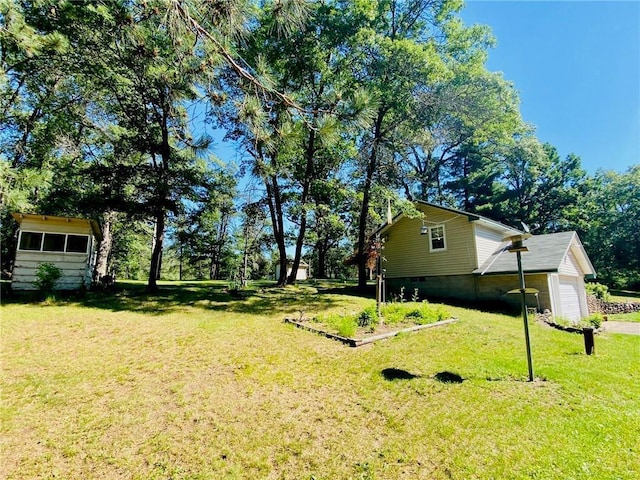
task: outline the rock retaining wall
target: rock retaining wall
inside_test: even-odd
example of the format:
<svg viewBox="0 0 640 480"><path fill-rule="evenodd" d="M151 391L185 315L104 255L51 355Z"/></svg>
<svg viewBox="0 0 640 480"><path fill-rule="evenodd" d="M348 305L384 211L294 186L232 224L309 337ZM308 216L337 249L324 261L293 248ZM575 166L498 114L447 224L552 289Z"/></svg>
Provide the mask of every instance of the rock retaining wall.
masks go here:
<svg viewBox="0 0 640 480"><path fill-rule="evenodd" d="M629 303L617 302L605 302L591 295L587 295L587 301L590 314L591 313L613 314L622 313L627 313L640 312L640 302Z"/></svg>

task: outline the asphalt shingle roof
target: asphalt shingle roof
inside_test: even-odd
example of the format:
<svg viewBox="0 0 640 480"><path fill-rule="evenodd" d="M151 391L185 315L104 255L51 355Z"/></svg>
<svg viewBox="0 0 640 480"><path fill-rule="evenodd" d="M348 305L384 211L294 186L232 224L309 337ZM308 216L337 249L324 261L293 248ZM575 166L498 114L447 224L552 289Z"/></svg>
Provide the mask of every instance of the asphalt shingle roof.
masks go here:
<svg viewBox="0 0 640 480"><path fill-rule="evenodd" d="M558 270L575 235L573 231L533 236L523 242L530 251L521 253L523 272L545 272ZM500 247L478 269L474 270L473 274L486 274L509 273L517 272L517 256L506 249L511 243L507 241L502 243Z"/></svg>

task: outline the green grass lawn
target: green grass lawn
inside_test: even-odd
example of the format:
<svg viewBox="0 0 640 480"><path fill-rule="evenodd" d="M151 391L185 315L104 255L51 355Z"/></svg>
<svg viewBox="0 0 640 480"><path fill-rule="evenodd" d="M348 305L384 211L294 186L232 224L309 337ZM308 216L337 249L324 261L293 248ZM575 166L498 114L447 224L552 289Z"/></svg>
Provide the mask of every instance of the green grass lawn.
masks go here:
<svg viewBox="0 0 640 480"><path fill-rule="evenodd" d="M612 314L608 315L608 319L614 321L640 322L640 312L633 312L631 313Z"/></svg>
<svg viewBox="0 0 640 480"><path fill-rule="evenodd" d="M640 302L640 292L637 292L625 290L617 290L614 289L610 290L609 301L614 302L632 303L636 302Z"/></svg>
<svg viewBox="0 0 640 480"><path fill-rule="evenodd" d="M640 336L598 334L595 355L585 356L582 337L533 323L530 327L536 382L529 383L521 318L448 306L459 322L405 335L356 349L283 323L284 316L361 310L372 302L329 284L319 294L314 287L256 290L246 298L232 299L218 282L163 285L159 295L146 295L139 285L125 284L125 292L107 296L90 294L85 299L45 304L6 303L2 305L0 479L90 478L122 479L415 479L637 479L640 475Z"/></svg>

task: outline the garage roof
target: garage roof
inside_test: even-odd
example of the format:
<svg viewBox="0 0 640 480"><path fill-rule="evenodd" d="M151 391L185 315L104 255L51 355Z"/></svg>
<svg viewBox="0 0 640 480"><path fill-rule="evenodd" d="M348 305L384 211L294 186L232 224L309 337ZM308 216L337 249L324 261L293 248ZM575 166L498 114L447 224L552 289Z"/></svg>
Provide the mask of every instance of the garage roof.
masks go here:
<svg viewBox="0 0 640 480"><path fill-rule="evenodd" d="M523 271L528 273L545 272L558 272L567 254L571 251L586 276L595 277L595 270L588 257L575 231L557 233L541 235L536 235L524 240L524 245L528 248L528 252L523 252L521 256L522 260ZM510 241L506 241L477 269L472 273L482 275L513 273L517 273L517 260L516 255L509 252Z"/></svg>

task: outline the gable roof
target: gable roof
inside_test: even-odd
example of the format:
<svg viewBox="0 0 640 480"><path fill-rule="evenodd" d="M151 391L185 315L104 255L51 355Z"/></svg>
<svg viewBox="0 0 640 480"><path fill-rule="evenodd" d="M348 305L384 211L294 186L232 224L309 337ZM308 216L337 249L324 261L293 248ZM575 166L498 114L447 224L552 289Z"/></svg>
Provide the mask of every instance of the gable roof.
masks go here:
<svg viewBox="0 0 640 480"><path fill-rule="evenodd" d="M524 233L519 230L496 221L480 215L459 210L420 200L416 200L415 204L439 209L462 216L466 216L470 222L476 222L484 225L494 230L501 232L503 236L512 235L516 235ZM405 216L404 212L393 217L391 225L387 223L378 228L378 230L373 234L381 234L390 228L399 220Z"/></svg>
<svg viewBox="0 0 640 480"><path fill-rule="evenodd" d="M541 235L536 235L524 240L523 244L529 249L521 255L523 271L527 273L558 272L562 263L570 250L573 254L586 276L595 277L596 273L575 231L557 233ZM505 241L500 246L480 267L473 271L474 274L482 275L512 273L517 273L517 256L509 252L510 241Z"/></svg>

